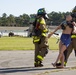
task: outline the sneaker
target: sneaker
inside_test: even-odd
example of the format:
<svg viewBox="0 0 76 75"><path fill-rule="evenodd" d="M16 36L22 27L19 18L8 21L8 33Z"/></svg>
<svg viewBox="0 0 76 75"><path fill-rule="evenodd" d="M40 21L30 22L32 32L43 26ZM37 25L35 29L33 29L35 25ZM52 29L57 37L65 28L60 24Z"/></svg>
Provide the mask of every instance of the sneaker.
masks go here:
<svg viewBox="0 0 76 75"><path fill-rule="evenodd" d="M56 63L56 66L60 66L62 64L60 63Z"/></svg>
<svg viewBox="0 0 76 75"><path fill-rule="evenodd" d="M60 63L56 63L56 66L60 66L62 64ZM66 63L64 63L64 66L66 66Z"/></svg>

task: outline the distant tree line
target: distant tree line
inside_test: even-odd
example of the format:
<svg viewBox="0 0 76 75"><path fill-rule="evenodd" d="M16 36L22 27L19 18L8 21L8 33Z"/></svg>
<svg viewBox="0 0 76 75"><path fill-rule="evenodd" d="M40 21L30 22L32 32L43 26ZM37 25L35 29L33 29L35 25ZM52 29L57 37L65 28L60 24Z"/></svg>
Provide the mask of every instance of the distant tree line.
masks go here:
<svg viewBox="0 0 76 75"><path fill-rule="evenodd" d="M13 26L22 27L29 26L31 21L32 22L33 22L35 18L35 14L27 15L29 14L24 14L17 17L11 14L10 14L8 17L6 13L3 13L2 17L0 17L0 26ZM48 14L49 18L49 20L47 20L47 24L50 25L57 25L61 23L65 18L66 15L71 13L69 12L53 12L55 11L52 12Z"/></svg>

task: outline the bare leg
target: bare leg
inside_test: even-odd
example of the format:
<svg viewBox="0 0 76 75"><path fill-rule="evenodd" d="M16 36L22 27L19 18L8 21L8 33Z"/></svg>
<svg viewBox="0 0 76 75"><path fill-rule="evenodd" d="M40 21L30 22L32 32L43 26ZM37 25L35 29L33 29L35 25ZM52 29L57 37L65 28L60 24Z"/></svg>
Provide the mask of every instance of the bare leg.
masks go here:
<svg viewBox="0 0 76 75"><path fill-rule="evenodd" d="M60 40L59 47L59 53L63 45L61 41ZM61 62L62 60L62 56L60 60Z"/></svg>
<svg viewBox="0 0 76 75"><path fill-rule="evenodd" d="M66 50L66 46L65 45L62 45L61 49L57 58L56 62L53 64L53 66L56 66L56 63L61 59L61 66L64 66L64 53L63 53ZM62 58L62 59L61 58Z"/></svg>
<svg viewBox="0 0 76 75"><path fill-rule="evenodd" d="M62 45L63 45L61 41L59 43L59 52L60 52ZM52 64L55 68L56 64L56 63L52 63Z"/></svg>
<svg viewBox="0 0 76 75"><path fill-rule="evenodd" d="M57 59L55 63L59 61L60 58L61 60L61 66L58 67L63 67L64 65L64 53L62 53L66 50L66 46L64 44L61 49Z"/></svg>

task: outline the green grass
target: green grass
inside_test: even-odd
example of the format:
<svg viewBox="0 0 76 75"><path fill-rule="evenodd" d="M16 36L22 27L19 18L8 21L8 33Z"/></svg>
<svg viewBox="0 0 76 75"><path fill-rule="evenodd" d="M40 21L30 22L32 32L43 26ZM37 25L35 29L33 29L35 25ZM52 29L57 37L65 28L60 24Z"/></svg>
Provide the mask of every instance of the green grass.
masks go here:
<svg viewBox="0 0 76 75"><path fill-rule="evenodd" d="M20 37L3 37L1 38L0 39L0 50L34 50L34 44L32 42L32 38L28 38ZM49 41L49 48L52 50L57 50L58 48L58 44L56 44L57 39L55 38L50 38Z"/></svg>
<svg viewBox="0 0 76 75"><path fill-rule="evenodd" d="M49 45L49 49L52 50L58 50L59 48L58 49L59 45L58 47L59 43L56 44L57 40L58 41L55 37L51 37L48 41Z"/></svg>

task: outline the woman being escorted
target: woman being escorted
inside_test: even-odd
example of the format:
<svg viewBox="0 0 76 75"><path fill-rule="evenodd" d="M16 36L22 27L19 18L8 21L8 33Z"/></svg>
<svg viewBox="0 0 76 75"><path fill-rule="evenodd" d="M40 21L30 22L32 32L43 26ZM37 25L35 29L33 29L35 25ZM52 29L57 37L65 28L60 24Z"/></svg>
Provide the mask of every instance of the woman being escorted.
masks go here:
<svg viewBox="0 0 76 75"><path fill-rule="evenodd" d="M66 20L59 25L55 30L48 35L48 38L50 38L50 36L54 34L57 30L62 29L63 30L62 33L59 44L59 54L56 61L54 62L56 63L52 63L53 66L59 68L64 68L64 60L65 56L64 58L64 52L70 44L71 42L71 34L73 30L73 27L76 26L76 23L72 21L72 17L69 15L67 15L66 18ZM56 65L58 61L61 61L61 65L60 66L56 66Z"/></svg>

